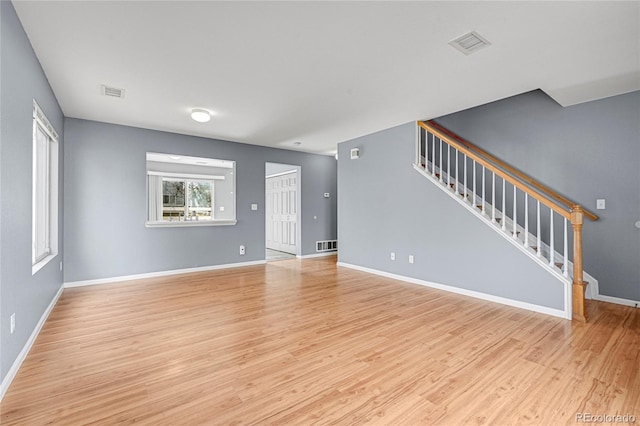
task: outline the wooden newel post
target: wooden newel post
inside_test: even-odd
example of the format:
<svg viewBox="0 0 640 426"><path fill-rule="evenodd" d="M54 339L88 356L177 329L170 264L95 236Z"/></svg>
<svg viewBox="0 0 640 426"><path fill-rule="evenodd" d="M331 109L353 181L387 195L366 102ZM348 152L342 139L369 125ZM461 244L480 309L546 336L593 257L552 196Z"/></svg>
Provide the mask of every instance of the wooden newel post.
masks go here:
<svg viewBox="0 0 640 426"><path fill-rule="evenodd" d="M582 207L578 205L573 205L571 212L571 222L573 229L574 252L573 255L573 284L572 288L573 304L572 302L573 319L584 322L587 322L585 298L585 286L583 280L583 264L582 241L583 211Z"/></svg>

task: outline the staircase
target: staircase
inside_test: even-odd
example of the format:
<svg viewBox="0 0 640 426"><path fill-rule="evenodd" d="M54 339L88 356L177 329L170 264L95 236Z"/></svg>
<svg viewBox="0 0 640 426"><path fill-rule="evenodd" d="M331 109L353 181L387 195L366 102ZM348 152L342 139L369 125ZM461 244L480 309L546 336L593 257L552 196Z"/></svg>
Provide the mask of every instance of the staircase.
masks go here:
<svg viewBox="0 0 640 426"><path fill-rule="evenodd" d="M582 228L584 219L597 220L597 216L504 162L432 121L418 123L418 139L416 143L416 160L414 166L416 170L505 237L534 261L554 275L565 285L565 300L571 300L566 309L574 320L586 322L585 291L587 284L595 279L583 271L582 252Z"/></svg>

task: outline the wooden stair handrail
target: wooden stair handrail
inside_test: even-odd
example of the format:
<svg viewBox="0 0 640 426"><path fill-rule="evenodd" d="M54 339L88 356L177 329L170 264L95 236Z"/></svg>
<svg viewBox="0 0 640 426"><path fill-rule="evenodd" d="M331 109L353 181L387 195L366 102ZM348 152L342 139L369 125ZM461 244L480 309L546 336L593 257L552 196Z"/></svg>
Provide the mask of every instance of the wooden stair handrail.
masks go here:
<svg viewBox="0 0 640 426"><path fill-rule="evenodd" d="M455 147L458 151L463 153L488 169L503 179L521 190L567 219L571 220L571 212L541 192L526 185L500 169L487 160L439 130L434 128L423 122L417 122L421 127L444 140L451 145Z"/></svg>
<svg viewBox="0 0 640 426"><path fill-rule="evenodd" d="M588 217L592 220L596 221L599 217L585 210L579 205L574 203L542 184L531 178L457 135L432 121L424 122L419 121L418 125L455 148L459 152L464 154L532 197L570 221L574 232L574 249L572 293L572 319L584 322L587 321L585 298L585 284L583 280L583 264L582 237L583 217ZM569 208L564 207L553 200L559 200ZM510 175L506 171L518 177L517 179Z"/></svg>
<svg viewBox="0 0 640 426"><path fill-rule="evenodd" d="M562 202L565 206L564 210L569 212L577 204L548 187L494 156L486 151L440 125L432 120L425 122L419 122L420 126L431 132L438 132L438 136L443 138L453 145L461 145L470 150L475 151L496 165L516 176L521 180L543 192L543 196L552 198ZM584 216L595 222L599 217L586 209L582 208Z"/></svg>

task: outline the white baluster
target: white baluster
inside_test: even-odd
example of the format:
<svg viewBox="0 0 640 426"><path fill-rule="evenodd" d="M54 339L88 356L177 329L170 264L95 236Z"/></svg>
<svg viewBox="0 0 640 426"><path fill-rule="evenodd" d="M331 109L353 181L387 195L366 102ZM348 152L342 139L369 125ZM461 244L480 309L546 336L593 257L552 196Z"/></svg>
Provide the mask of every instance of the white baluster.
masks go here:
<svg viewBox="0 0 640 426"><path fill-rule="evenodd" d="M527 247L529 246L529 236L528 215L528 193L525 192L525 229L524 246Z"/></svg>
<svg viewBox="0 0 640 426"><path fill-rule="evenodd" d="M541 236L540 215L540 202L538 199L537 204L537 257L541 257L542 253L541 252Z"/></svg>
<svg viewBox="0 0 640 426"><path fill-rule="evenodd" d="M456 193L459 194L459 162L458 158L459 156L459 152L456 148L455 152L456 154L455 168L456 172L455 189Z"/></svg>
<svg viewBox="0 0 640 426"><path fill-rule="evenodd" d="M447 166L448 180L447 184L449 189L451 186L451 164L450 159L451 149L451 145L449 144L447 144Z"/></svg>
<svg viewBox="0 0 640 426"><path fill-rule="evenodd" d="M496 206L495 200L496 202L495 193L496 193L495 188L495 176L496 178L495 172L492 171L492 222L495 223L496 221L496 211L495 204Z"/></svg>
<svg viewBox="0 0 640 426"><path fill-rule="evenodd" d="M467 194L467 185L468 187L467 180L467 156L468 155L464 154L464 193L463 198L466 202Z"/></svg>
<svg viewBox="0 0 640 426"><path fill-rule="evenodd" d="M550 209L550 251L549 262L550 266L554 266L554 226L553 221L554 217L554 213L553 209Z"/></svg>
<svg viewBox="0 0 640 426"><path fill-rule="evenodd" d="M447 144L447 188L451 189L451 145Z"/></svg>
<svg viewBox="0 0 640 426"><path fill-rule="evenodd" d="M432 173L432 177L435 177L435 135L432 134L431 144L432 146L431 155Z"/></svg>
<svg viewBox="0 0 640 426"><path fill-rule="evenodd" d="M505 231L506 229L506 220L507 216L506 211L506 182L504 178L502 180L502 230Z"/></svg>
<svg viewBox="0 0 640 426"><path fill-rule="evenodd" d="M439 139L440 143L439 148L439 167L440 175L439 180L442 184L443 180L443 176L442 157L442 139Z"/></svg>
<svg viewBox="0 0 640 426"><path fill-rule="evenodd" d="M567 223L567 219L565 216L564 221L564 245L563 249L564 253L563 270L563 275L568 278L568 238Z"/></svg>
<svg viewBox="0 0 640 426"><path fill-rule="evenodd" d="M472 166L473 164L473 191L472 204L475 208L476 204L476 195L477 191L476 182L476 162L475 160L471 160L473 161Z"/></svg>
<svg viewBox="0 0 640 426"><path fill-rule="evenodd" d="M418 131L416 134L416 152L415 150L416 157L416 161L415 163L421 167L422 167L421 154L422 146L421 142L422 142L423 129L422 128L418 126Z"/></svg>
<svg viewBox="0 0 640 426"><path fill-rule="evenodd" d="M486 193L485 176L485 172L486 168L482 165L482 214L486 216Z"/></svg>
<svg viewBox="0 0 640 426"><path fill-rule="evenodd" d="M516 239L517 237L517 189L515 185L513 185L513 238Z"/></svg>

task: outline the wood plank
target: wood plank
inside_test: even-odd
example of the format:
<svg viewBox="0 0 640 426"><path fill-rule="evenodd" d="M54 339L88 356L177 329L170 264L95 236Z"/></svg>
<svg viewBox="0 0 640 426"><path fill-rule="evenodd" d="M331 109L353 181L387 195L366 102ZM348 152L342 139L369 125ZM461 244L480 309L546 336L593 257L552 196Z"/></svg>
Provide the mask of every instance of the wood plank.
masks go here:
<svg viewBox="0 0 640 426"><path fill-rule="evenodd" d="M78 424L327 424L547 424L574 423L576 413L640 415L640 310L596 301L587 301L591 323L578 323L338 267L335 256L307 260L286 260L271 264L118 283L65 290L0 406L1 425Z"/></svg>

